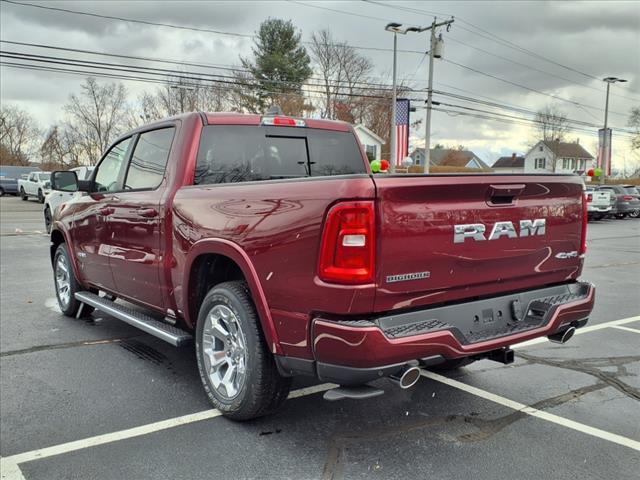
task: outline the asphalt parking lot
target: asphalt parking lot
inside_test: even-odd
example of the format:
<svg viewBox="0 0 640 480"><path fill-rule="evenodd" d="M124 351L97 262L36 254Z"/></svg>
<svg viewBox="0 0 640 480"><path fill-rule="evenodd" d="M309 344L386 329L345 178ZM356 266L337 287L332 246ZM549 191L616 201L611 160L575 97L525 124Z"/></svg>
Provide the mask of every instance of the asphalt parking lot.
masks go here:
<svg viewBox="0 0 640 480"><path fill-rule="evenodd" d="M346 478L487 479L594 478L638 479L640 461L640 219L606 220L588 224L589 251L583 277L598 285L597 303L589 324L563 347L543 341L517 346L515 364L506 366L484 360L446 376L426 372L416 387L402 391L386 379L377 383L387 391L383 396L363 401L326 402L321 394L332 385L296 381L290 398L278 414L248 423L232 423L211 409L200 386L192 348L177 349L99 312L87 321L64 318L57 309L40 204L11 197L0 198L0 450L2 479L158 479L251 478L333 479Z"/></svg>

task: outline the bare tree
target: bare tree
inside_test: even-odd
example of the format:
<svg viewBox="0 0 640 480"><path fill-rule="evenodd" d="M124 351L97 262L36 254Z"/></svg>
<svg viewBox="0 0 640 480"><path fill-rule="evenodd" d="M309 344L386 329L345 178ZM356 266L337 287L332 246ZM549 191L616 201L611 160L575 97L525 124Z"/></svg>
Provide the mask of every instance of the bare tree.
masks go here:
<svg viewBox="0 0 640 480"><path fill-rule="evenodd" d="M141 119L145 123L165 117L193 111L223 111L228 108L230 96L229 91L229 86L222 84L220 85L203 81L196 78L186 78L182 76L168 77L166 84L156 89L154 93L145 92L138 99L141 109L136 122Z"/></svg>
<svg viewBox="0 0 640 480"><path fill-rule="evenodd" d="M55 169L59 168L63 169L76 167L82 164L85 157L81 139L74 134L75 130L70 128L66 125L53 125L49 130L40 148L40 157L44 168L49 169Z"/></svg>
<svg viewBox="0 0 640 480"><path fill-rule="evenodd" d="M536 120L539 140L548 141L563 141L565 136L569 132L569 127L566 113L562 111L554 105L548 105L536 113L535 122Z"/></svg>
<svg viewBox="0 0 640 480"><path fill-rule="evenodd" d="M368 78L373 68L371 61L366 57L359 54L355 49L344 42L338 42L334 40L330 31L322 30L312 35L312 41L311 52L317 73L320 77L319 83L323 93L321 112L321 117L334 119L338 118L354 122L361 123L369 103L357 95L363 94L361 86Z"/></svg>
<svg viewBox="0 0 640 480"><path fill-rule="evenodd" d="M30 160L37 149L37 144L40 134L40 130L32 117L27 112L16 107L8 104L0 109L0 163L4 165L29 165Z"/></svg>
<svg viewBox="0 0 640 480"><path fill-rule="evenodd" d="M70 118L67 127L72 131L72 135L80 142L84 153L90 164L95 164L101 155L115 138L126 129L125 116L127 107L126 102L126 88L121 84L112 83L101 85L93 78L89 77L81 87L81 95L71 95L69 102L64 108Z"/></svg>

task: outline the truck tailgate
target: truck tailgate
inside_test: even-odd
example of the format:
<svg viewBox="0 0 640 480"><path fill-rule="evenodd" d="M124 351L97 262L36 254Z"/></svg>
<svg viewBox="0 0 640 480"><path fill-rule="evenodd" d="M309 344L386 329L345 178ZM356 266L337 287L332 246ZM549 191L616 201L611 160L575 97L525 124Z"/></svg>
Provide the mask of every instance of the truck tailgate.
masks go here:
<svg viewBox="0 0 640 480"><path fill-rule="evenodd" d="M581 248L583 187L579 177L559 175L531 176L527 175L405 176L379 176L373 177L376 185L378 225L376 268L376 312L471 299L577 279L582 267Z"/></svg>

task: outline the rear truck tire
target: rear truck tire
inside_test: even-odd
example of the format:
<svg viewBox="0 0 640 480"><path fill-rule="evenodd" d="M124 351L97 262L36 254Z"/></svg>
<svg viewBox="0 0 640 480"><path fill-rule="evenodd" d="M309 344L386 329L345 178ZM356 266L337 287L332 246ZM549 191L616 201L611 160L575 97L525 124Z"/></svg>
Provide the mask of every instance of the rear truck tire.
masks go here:
<svg viewBox="0 0 640 480"><path fill-rule="evenodd" d="M40 204L44 204L45 199L43 193L41 189L38 189L37 196L38 201Z"/></svg>
<svg viewBox="0 0 640 480"><path fill-rule="evenodd" d="M72 267L66 243L62 243L58 247L54 256L53 266L54 274L54 281L56 296L60 309L65 316L75 317L82 303L75 299L75 293L83 290L76 278ZM93 312L94 307L85 304L82 310L82 316L87 316Z"/></svg>
<svg viewBox="0 0 640 480"><path fill-rule="evenodd" d="M28 199L28 197L25 192L23 187L21 187L20 190L20 196L22 201L27 201Z"/></svg>
<svg viewBox="0 0 640 480"><path fill-rule="evenodd" d="M199 312L196 330L196 354L199 373L206 394L211 404L229 418L235 420L248 420L269 414L278 409L286 399L290 389L291 379L279 375L274 359L266 344L255 308L246 283L239 281L231 281L219 284L210 290L202 301Z"/></svg>
<svg viewBox="0 0 640 480"><path fill-rule="evenodd" d="M49 206L47 206L44 211L44 216L46 233L49 234L51 233L51 225L52 221L51 212Z"/></svg>
<svg viewBox="0 0 640 480"><path fill-rule="evenodd" d="M445 362L435 365L426 368L426 369L438 372L442 372L454 370L467 366L477 361L469 357L462 357L462 358L446 360Z"/></svg>

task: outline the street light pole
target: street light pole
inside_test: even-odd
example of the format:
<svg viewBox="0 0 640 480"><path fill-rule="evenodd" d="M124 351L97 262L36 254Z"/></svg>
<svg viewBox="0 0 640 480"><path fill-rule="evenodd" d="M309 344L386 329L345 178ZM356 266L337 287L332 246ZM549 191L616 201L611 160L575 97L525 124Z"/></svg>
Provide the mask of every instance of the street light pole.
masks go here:
<svg viewBox="0 0 640 480"><path fill-rule="evenodd" d="M390 126L390 169L391 173L395 173L396 165L398 161L397 156L397 128L396 130L397 102L397 34L401 34L405 35L409 32L421 32L427 29L415 27L402 28L402 24L396 23L390 23L386 25L385 30L394 33L393 60L392 100L392 112Z"/></svg>
<svg viewBox="0 0 640 480"><path fill-rule="evenodd" d="M605 112L603 134L602 153L602 161L601 163L602 173L600 177L600 185L604 184L607 173L611 160L609 152L610 152L609 137L607 134L609 100L610 86L613 83L622 83L627 82L627 80L614 77L607 77L602 80L607 84L606 91Z"/></svg>
<svg viewBox="0 0 640 480"><path fill-rule="evenodd" d="M390 140L390 160L391 158L390 167L390 173L395 173L397 161L397 130L396 126L397 116L397 81L396 77L397 73L397 32L394 30L393 63L393 79L392 108Z"/></svg>

